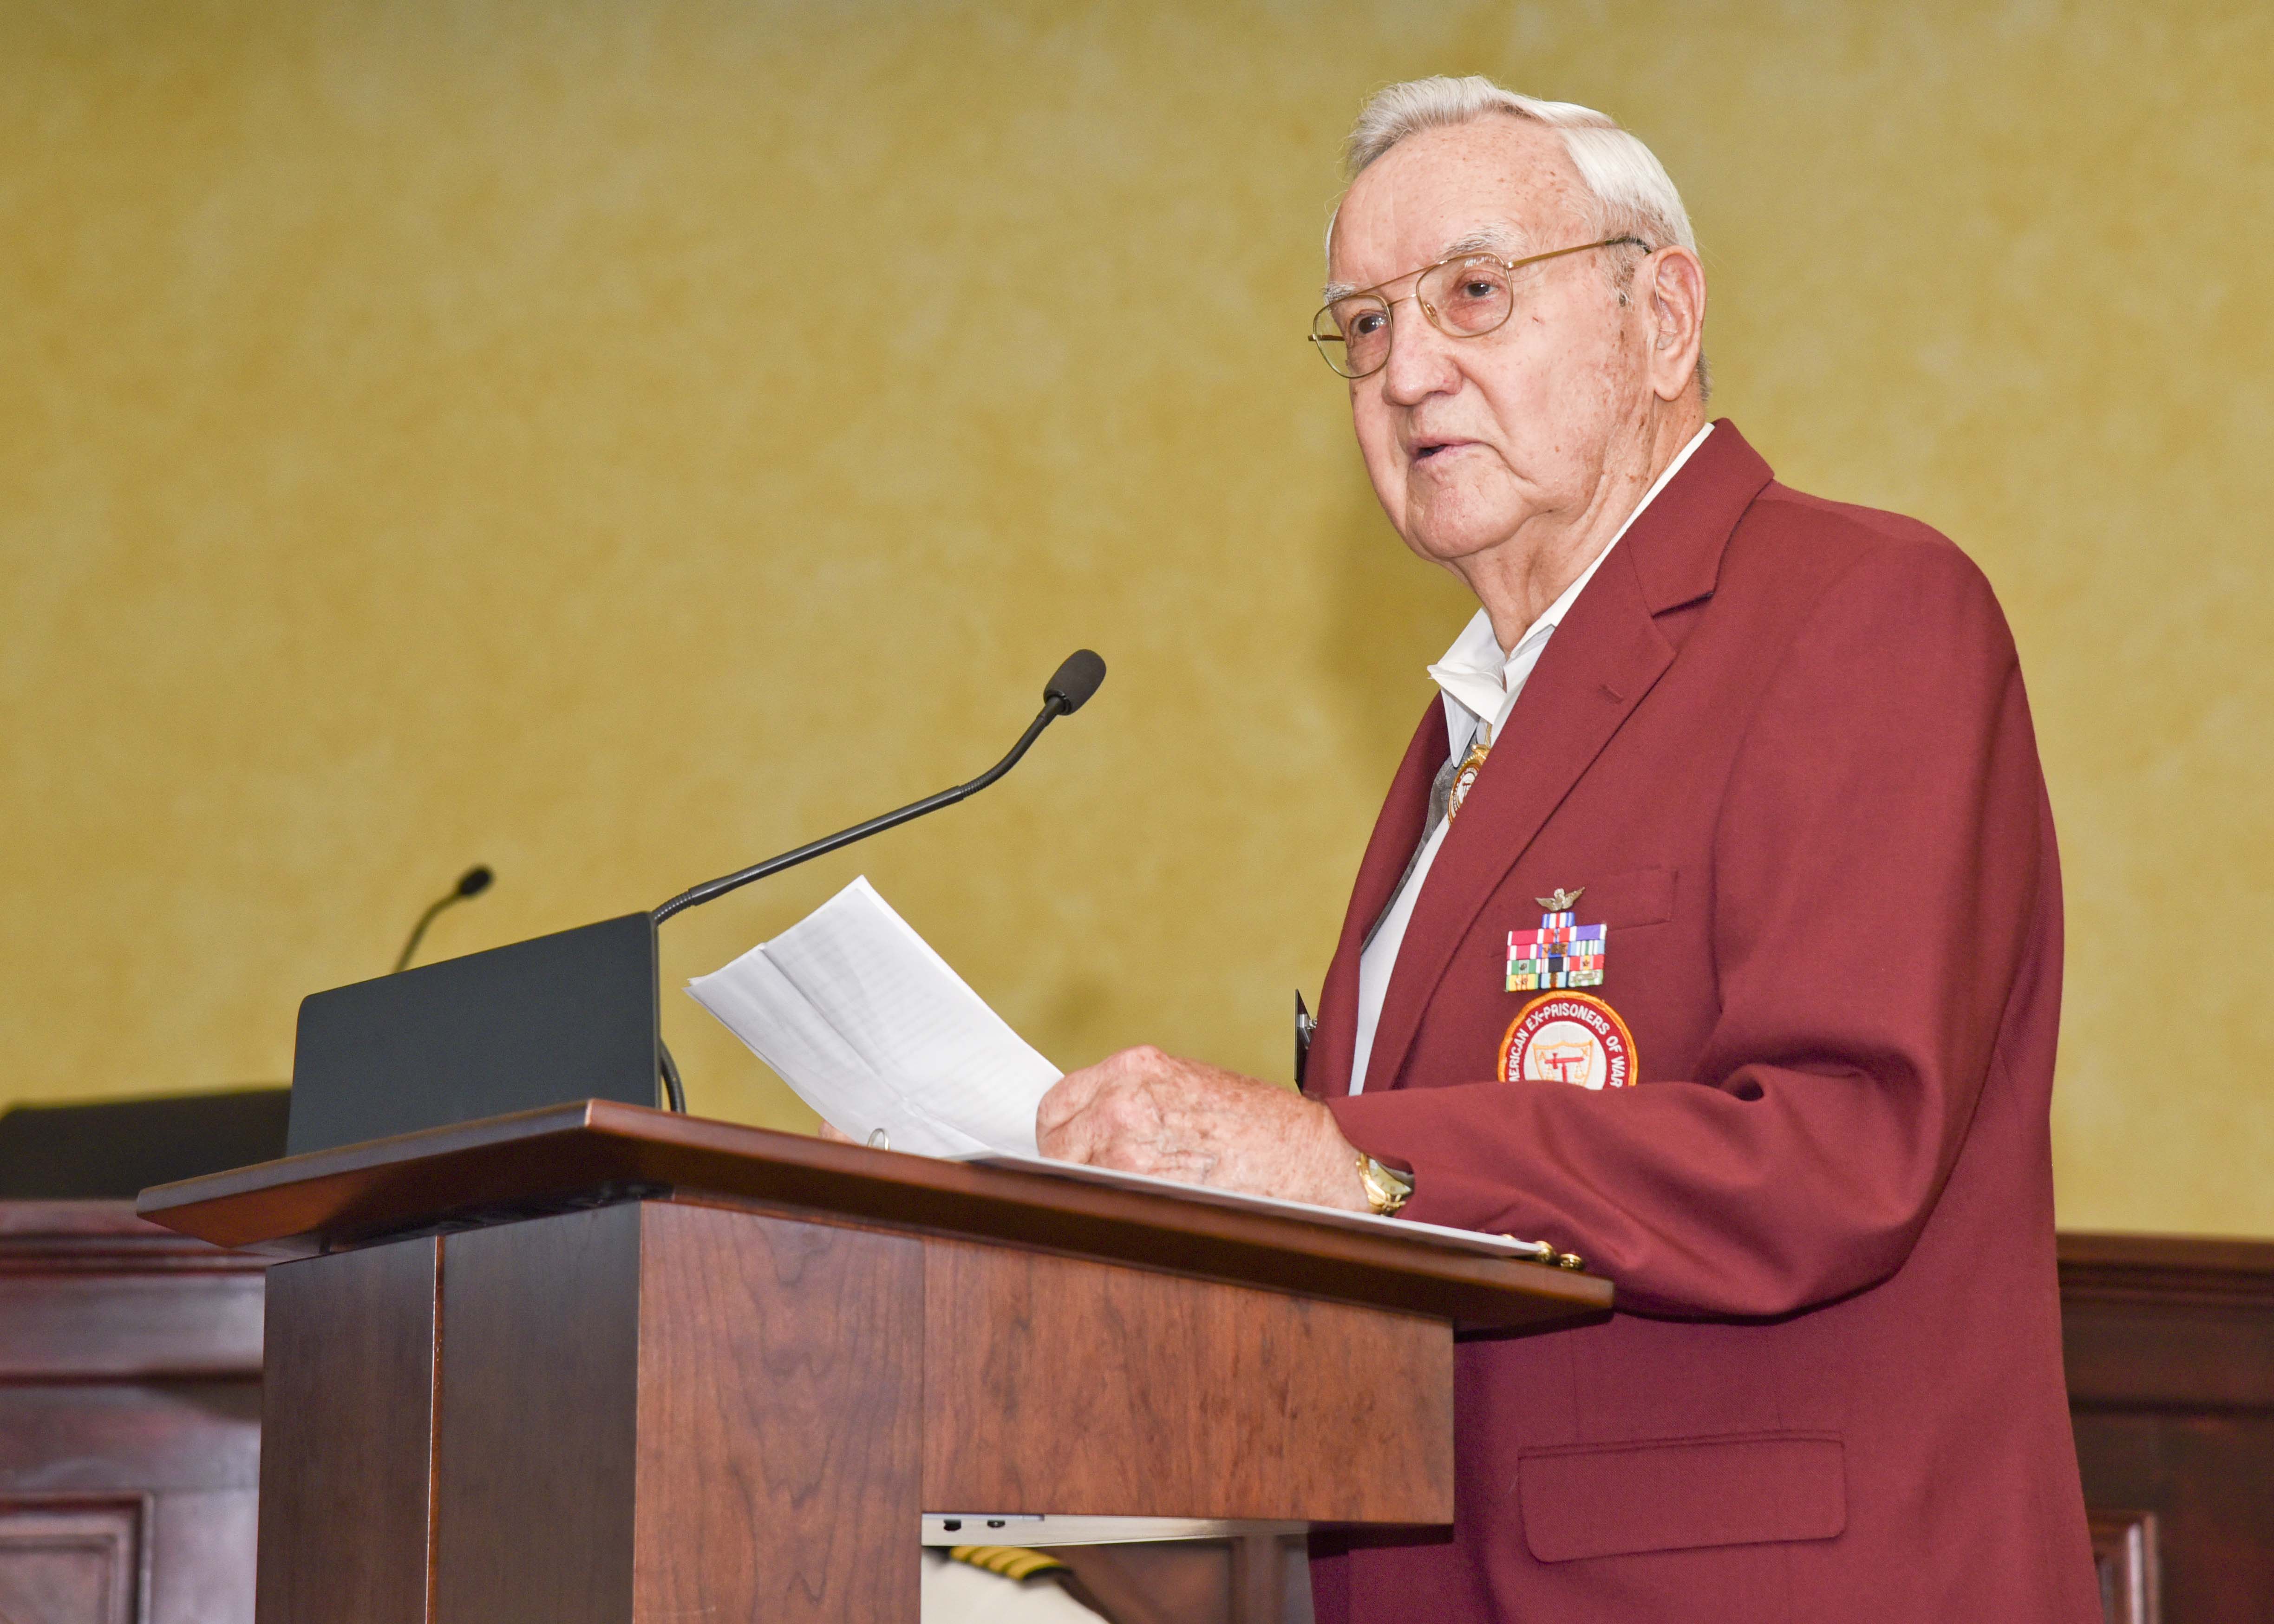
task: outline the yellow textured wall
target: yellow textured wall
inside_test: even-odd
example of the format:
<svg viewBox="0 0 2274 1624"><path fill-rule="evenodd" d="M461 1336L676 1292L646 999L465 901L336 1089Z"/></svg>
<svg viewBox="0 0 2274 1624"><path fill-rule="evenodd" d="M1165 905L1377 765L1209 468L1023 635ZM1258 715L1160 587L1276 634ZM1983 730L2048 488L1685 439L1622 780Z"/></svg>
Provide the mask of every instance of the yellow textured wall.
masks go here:
<svg viewBox="0 0 2274 1624"><path fill-rule="evenodd" d="M61 0L0 6L0 558L4 577L0 1100L148 1092L284 1076L299 996L384 969L411 916L469 861L495 864L496 890L437 924L431 951L453 954L614 914L975 771L1025 722L1056 659L1086 641L1113 665L1103 695L988 797L669 926L667 987L773 932L862 869L1041 1048L1067 1065L1142 1038L1284 1076L1290 990L1316 986L1372 812L1464 601L1400 551L1361 483L1336 385L1303 344L1338 137L1370 86L1418 72L1475 71L1613 110L1654 143L1689 198L1710 266L1718 401L1794 484L1920 515L1962 541L1999 587L2029 672L2068 864L2071 990L2057 1130L2065 1222L2274 1234L2268 515L2274 501L2274 346L2265 305L2274 29L2264 4L2067 4L772 5L483 0L230 5ZM811 1119L675 991L665 1016L699 1112L783 1124Z"/></svg>

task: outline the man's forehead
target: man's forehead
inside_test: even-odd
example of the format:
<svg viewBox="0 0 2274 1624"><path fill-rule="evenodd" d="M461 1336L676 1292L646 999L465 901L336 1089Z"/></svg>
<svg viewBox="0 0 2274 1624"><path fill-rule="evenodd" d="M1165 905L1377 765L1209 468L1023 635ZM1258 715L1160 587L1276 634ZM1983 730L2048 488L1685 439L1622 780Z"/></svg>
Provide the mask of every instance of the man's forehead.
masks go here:
<svg viewBox="0 0 2274 1624"><path fill-rule="evenodd" d="M1512 253L1536 252L1568 228L1579 187L1577 173L1553 132L1511 118L1493 117L1410 137L1358 177L1338 210L1329 270L1338 284L1360 288L1471 248Z"/></svg>

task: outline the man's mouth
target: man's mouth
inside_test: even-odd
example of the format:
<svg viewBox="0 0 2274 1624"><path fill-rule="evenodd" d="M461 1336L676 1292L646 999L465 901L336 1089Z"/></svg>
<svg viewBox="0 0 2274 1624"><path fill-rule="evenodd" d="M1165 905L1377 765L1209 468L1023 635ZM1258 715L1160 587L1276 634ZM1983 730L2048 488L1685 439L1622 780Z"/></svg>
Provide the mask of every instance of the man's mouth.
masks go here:
<svg viewBox="0 0 2274 1624"><path fill-rule="evenodd" d="M1414 442L1411 451L1412 460L1416 463L1425 462L1460 448L1471 442L1457 440L1421 440Z"/></svg>

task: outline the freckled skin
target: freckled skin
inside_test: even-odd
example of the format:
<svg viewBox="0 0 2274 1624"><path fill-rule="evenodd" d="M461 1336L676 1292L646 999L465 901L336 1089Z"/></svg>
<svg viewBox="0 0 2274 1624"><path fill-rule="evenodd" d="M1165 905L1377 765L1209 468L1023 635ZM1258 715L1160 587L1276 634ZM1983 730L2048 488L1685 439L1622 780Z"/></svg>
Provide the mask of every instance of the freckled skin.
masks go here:
<svg viewBox="0 0 2274 1624"><path fill-rule="evenodd" d="M1382 371L1349 384L1355 436L1380 502L1407 546L1460 576L1486 609L1502 647L1508 649L1608 543L1653 481L1706 421L1696 375L1706 302L1702 267L1688 249L1661 246L1638 261L1623 304L1610 278L1615 250L1573 255L1527 271L1507 324L1481 338L1453 339L1432 327L1412 300L1412 274L1439 259L1450 244L1489 227L1513 233L1523 254L1582 244L1598 237L1584 185L1555 135L1532 122L1495 115L1407 138L1359 176L1340 207L1330 257L1331 280L1365 289L1395 279L1391 358ZM1367 1207L1355 1149L1325 1108L1283 1087L1143 1046L1064 1077L1041 1101L1036 1132L1045 1155L1357 1210ZM1442 441L1449 447L1418 458L1420 445Z"/></svg>
<svg viewBox="0 0 2274 1624"><path fill-rule="evenodd" d="M1044 1154L1065 1159L1362 1210L1367 1205L1356 1169L1356 1154L1325 1109L1294 1092L1147 1047L1125 1050L1061 1080L1043 1101L1036 1124Z"/></svg>

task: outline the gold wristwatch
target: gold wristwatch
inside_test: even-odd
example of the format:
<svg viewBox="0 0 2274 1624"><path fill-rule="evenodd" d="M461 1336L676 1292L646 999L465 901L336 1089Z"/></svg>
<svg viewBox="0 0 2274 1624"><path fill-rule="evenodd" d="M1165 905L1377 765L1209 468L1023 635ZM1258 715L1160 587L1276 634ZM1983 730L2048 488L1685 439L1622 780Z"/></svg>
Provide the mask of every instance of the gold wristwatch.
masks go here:
<svg viewBox="0 0 2274 1624"><path fill-rule="evenodd" d="M1376 1159L1360 1153L1355 1160L1371 1212L1385 1216L1396 1213L1412 1195L1414 1186L1412 1177L1386 1166Z"/></svg>

